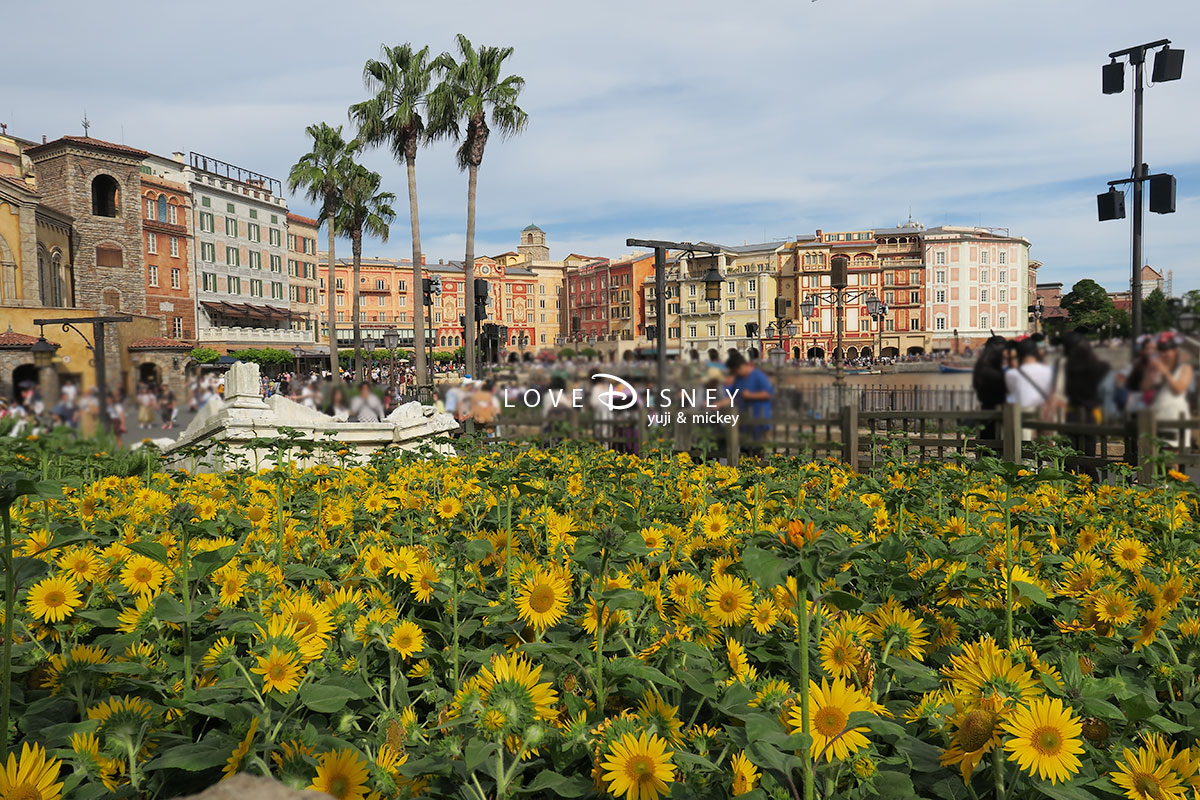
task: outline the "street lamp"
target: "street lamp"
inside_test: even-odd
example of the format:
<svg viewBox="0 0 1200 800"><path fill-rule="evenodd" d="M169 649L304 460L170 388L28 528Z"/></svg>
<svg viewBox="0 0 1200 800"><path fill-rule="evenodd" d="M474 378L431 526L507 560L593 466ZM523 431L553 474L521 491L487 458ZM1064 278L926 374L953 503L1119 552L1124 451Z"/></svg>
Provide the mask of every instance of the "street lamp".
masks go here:
<svg viewBox="0 0 1200 800"><path fill-rule="evenodd" d="M39 336L37 342L30 348L34 359L34 363L39 371L51 366L56 350L56 346L48 342L44 336Z"/></svg>
<svg viewBox="0 0 1200 800"><path fill-rule="evenodd" d="M876 299L873 290L868 288L847 291L849 258L844 255L837 255L830 259L831 277L830 284L833 290L829 292L811 292L800 305L801 314L806 318L811 318L818 302L831 302L835 303L836 339L835 384L841 386L844 381L844 352L843 343L844 321L844 308L846 301L866 300L870 312L870 299Z"/></svg>
<svg viewBox="0 0 1200 800"><path fill-rule="evenodd" d="M364 376L364 380L370 381L370 374L373 366L375 350L378 345L377 340L370 336L362 339L362 346L367 350L367 362L366 373Z"/></svg>
<svg viewBox="0 0 1200 800"><path fill-rule="evenodd" d="M1179 314L1178 319L1178 325L1180 332L1187 334L1191 334L1195 332L1197 328L1198 314L1192 310L1186 310Z"/></svg>
<svg viewBox="0 0 1200 800"><path fill-rule="evenodd" d="M878 341L875 356L875 360L878 364L881 356L883 327L888 309L885 303L875 296L871 296L867 298L866 303L868 314L876 323L878 327Z"/></svg>
<svg viewBox="0 0 1200 800"><path fill-rule="evenodd" d="M1150 189L1150 211L1156 213L1173 213L1175 209L1175 178L1168 174L1149 175L1143 159L1143 116L1144 70L1147 51L1156 49L1152 77L1154 84L1181 79L1184 51L1170 48L1170 40L1164 39L1109 53L1110 62L1102 68L1102 87L1104 95L1123 92L1125 84L1124 59L1134 66L1132 178L1109 182L1110 190L1097 196L1099 221L1125 218L1123 196L1116 186L1131 183L1133 211L1131 261L1131 345L1136 359L1138 338L1143 328L1142 313L1143 309L1141 275L1143 252L1143 183L1148 181Z"/></svg>
<svg viewBox="0 0 1200 800"><path fill-rule="evenodd" d="M109 323L120 323L133 321L131 315L114 315L108 316L48 319L44 318L34 319L33 323L41 328L45 325L61 325L64 332L72 331L82 338L86 348L92 353L96 387L98 396L98 408L100 425L110 430L112 423L109 417L107 407L107 383L105 335L105 325ZM76 324L92 324L93 335L90 342Z"/></svg>
<svg viewBox="0 0 1200 800"><path fill-rule="evenodd" d="M389 354L389 394L394 396L396 383L395 376L395 350L399 341L399 333L395 328L391 328L383 333L383 343Z"/></svg>

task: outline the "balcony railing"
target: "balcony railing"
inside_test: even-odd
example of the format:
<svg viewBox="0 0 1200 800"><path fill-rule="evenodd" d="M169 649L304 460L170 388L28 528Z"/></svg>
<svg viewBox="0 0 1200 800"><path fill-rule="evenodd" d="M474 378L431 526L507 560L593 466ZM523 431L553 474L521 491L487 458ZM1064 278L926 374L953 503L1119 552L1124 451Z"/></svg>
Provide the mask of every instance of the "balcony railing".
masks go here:
<svg viewBox="0 0 1200 800"><path fill-rule="evenodd" d="M313 343L313 331L300 331L287 328L263 328L232 326L215 326L217 327L200 328L197 332L199 342L275 343L292 344Z"/></svg>

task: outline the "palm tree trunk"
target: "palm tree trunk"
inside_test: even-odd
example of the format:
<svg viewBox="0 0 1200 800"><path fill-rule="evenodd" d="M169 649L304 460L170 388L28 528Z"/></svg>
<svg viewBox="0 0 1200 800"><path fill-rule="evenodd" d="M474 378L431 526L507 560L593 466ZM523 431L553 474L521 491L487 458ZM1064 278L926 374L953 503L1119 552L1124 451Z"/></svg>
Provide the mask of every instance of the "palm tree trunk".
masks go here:
<svg viewBox="0 0 1200 800"><path fill-rule="evenodd" d="M466 324L464 332L465 362L466 373L476 378L475 319L474 274L475 216L478 166L471 164L469 168L466 245L464 264L465 298L465 320Z"/></svg>
<svg viewBox="0 0 1200 800"><path fill-rule="evenodd" d="M328 338L330 350L330 360L331 386L336 388L339 384L341 379L337 342L335 294L336 290L335 259L335 215L331 209L327 214L328 242L327 246L328 256L328 275L326 284L327 304Z"/></svg>
<svg viewBox="0 0 1200 800"><path fill-rule="evenodd" d="M409 154L406 159L407 167L411 230L413 275L410 295L413 299L413 308L414 352L416 372L416 381L420 386L432 383L427 372L425 336L421 289L422 285L423 271L415 165L415 155Z"/></svg>
<svg viewBox="0 0 1200 800"><path fill-rule="evenodd" d="M353 289L352 304L353 326L354 364L355 382L361 382L365 380L360 323L360 285L362 237L361 227L355 229L352 234L353 276Z"/></svg>

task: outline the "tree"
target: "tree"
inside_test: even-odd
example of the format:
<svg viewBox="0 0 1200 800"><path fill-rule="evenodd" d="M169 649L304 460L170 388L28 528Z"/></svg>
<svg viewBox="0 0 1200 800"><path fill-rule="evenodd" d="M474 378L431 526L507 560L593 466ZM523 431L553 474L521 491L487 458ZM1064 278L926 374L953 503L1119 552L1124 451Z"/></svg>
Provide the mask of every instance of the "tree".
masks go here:
<svg viewBox="0 0 1200 800"><path fill-rule="evenodd" d="M1154 333L1172 329L1176 320L1176 312L1171 306L1170 302L1161 289L1156 288L1143 300L1143 332Z"/></svg>
<svg viewBox="0 0 1200 800"><path fill-rule="evenodd" d="M331 379L336 387L341 377L337 356L337 344L335 302L336 279L335 270L335 240L336 230L335 217L339 208L342 189L348 170L353 163L352 156L359 146L356 141L346 142L342 135L342 126L332 127L324 122L306 127L306 132L313 140L312 150L300 158L289 173L288 183L291 191L304 186L308 200L321 203L321 222L326 225L328 234L328 275L326 283L328 335L329 342Z"/></svg>
<svg viewBox="0 0 1200 800"><path fill-rule="evenodd" d="M501 137L516 135L526 128L528 116L516 103L524 85L524 79L514 75L501 77L504 61L514 52L512 47L484 46L476 49L465 35L459 34L457 38L458 58L445 52L435 60L434 67L443 75L439 85L430 93L427 104L432 136L447 136L461 141L457 154L459 168L468 172L467 226L464 266L465 292L465 367L469 374L475 374L474 244L477 178L490 132L488 118Z"/></svg>
<svg viewBox="0 0 1200 800"><path fill-rule="evenodd" d="M338 232L351 240L353 262L352 293L353 343L355 355L355 381L365 380L361 342L360 297L362 242L364 234L379 238L383 242L388 241L389 227L396 216L390 204L396 199L394 193L378 191L381 181L380 175L359 164L351 164L347 170L342 195L342 202L335 220Z"/></svg>
<svg viewBox="0 0 1200 800"><path fill-rule="evenodd" d="M417 298L422 285L422 256L415 163L419 147L428 141L429 137L421 111L434 75L428 46L415 51L409 43L393 47L383 46L381 58L368 60L363 69L364 84L374 97L350 107L350 116L357 124L359 137L364 143L389 146L395 159L406 164L407 170L412 250L412 297ZM424 321L419 304L414 303L413 321L415 364L418 383L430 384L427 364Z"/></svg>
<svg viewBox="0 0 1200 800"><path fill-rule="evenodd" d="M207 347L198 347L191 350L190 354L191 359L201 364L212 364L217 362L220 358L220 354L217 350Z"/></svg>
<svg viewBox="0 0 1200 800"><path fill-rule="evenodd" d="M1085 279L1074 284L1071 291L1062 298L1061 307L1068 311L1072 325L1076 327L1083 326L1094 332L1110 327L1115 321L1115 307L1106 290L1093 280Z"/></svg>

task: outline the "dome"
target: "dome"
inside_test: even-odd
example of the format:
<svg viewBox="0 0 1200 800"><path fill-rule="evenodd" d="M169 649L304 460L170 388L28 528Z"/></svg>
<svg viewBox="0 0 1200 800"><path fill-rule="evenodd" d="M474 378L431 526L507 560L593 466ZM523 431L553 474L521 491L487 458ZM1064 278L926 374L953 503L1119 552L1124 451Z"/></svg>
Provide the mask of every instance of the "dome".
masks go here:
<svg viewBox="0 0 1200 800"><path fill-rule="evenodd" d="M531 224L523 229L523 232L528 232L532 231L543 232L542 229L535 224Z"/></svg>

